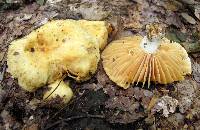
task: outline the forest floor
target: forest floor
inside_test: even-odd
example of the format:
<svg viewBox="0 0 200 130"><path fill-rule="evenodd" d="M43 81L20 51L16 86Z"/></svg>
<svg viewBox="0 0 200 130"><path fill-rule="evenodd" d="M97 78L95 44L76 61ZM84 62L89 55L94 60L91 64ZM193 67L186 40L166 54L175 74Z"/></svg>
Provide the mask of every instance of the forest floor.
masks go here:
<svg viewBox="0 0 200 130"><path fill-rule="evenodd" d="M200 3L193 0L96 0L48 0L44 5L40 5L35 2L28 2L24 3L20 0L16 0L16 2L11 4L5 3L0 5L0 98L0 129L13 130L36 130L40 129L45 130L61 129L65 130L125 130L142 129L146 130L163 129L191 129L200 130L200 36ZM100 62L96 74L88 81L81 83L76 83L74 80L67 77L65 80L69 80L75 95L69 104L58 107L54 107L54 103L59 103L59 100L47 103L42 100L42 93L45 89L40 89L33 93L27 92L21 89L18 84L17 80L13 79L7 71L7 60L6 56L8 47L11 41L22 37L49 21L56 19L71 19L104 20L112 24L114 30L109 37L109 42L120 37L129 36L137 34L145 35L145 25L152 23L158 23L166 28L166 37L172 41L180 43L188 51L192 64L192 74L187 76L185 80L166 85L156 84L152 84L149 89L145 86L143 89L140 84L136 86L133 85L125 91L109 80L103 69L101 61ZM163 105L159 106L160 102Z"/></svg>

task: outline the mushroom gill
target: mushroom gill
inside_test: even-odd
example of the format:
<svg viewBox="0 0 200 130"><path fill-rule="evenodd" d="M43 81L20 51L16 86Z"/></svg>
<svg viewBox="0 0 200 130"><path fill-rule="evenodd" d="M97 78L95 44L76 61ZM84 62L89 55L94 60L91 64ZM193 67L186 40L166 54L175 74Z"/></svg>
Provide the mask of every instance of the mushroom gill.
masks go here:
<svg viewBox="0 0 200 130"><path fill-rule="evenodd" d="M191 73L191 64L190 60L186 51L180 44L173 42L171 43L168 39L164 38L158 40L154 40L150 41L145 35L145 37L138 35L130 37L127 37L114 41L108 45L105 49L102 54L103 64L104 70L111 80L121 87L126 89L135 82L138 84L138 82L143 82L143 87L146 81L149 87L151 81L157 82L163 84L171 83L175 81L183 80L185 75Z"/></svg>

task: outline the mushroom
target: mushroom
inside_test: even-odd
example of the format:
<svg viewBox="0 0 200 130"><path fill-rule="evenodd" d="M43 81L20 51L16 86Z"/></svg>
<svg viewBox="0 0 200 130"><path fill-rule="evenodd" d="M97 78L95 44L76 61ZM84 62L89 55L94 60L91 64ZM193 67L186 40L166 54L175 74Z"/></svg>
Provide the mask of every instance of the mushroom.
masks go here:
<svg viewBox="0 0 200 130"><path fill-rule="evenodd" d="M8 70L14 77L18 79L18 82L21 87L28 91L33 91L42 86L52 83L58 79L60 79L63 75L67 75L73 78L77 81L84 81L89 79L95 72L100 58L99 49L102 49L107 43L107 39L108 35L107 26L106 22L102 21L70 20L55 20L47 23L38 29L32 32L25 37L18 40L13 41L10 45L8 51Z"/></svg>
<svg viewBox="0 0 200 130"><path fill-rule="evenodd" d="M48 90L44 93L43 100L48 100L46 101L53 100L58 97L60 97L61 98L63 103L65 104L68 103L73 96L73 93L70 87L69 88L69 83L64 83L64 81L62 80L58 80L53 83L49 85L48 86L49 90Z"/></svg>
<svg viewBox="0 0 200 130"><path fill-rule="evenodd" d="M163 84L171 83L175 81L183 80L185 75L191 73L191 64L190 60L186 51L180 44L173 42L171 43L167 38L155 39L150 40L145 36L136 35L131 37L125 37L121 39L114 41L106 47L102 54L103 64L106 73L112 81L113 81L118 85L126 89L135 82L143 82L143 87L147 80L149 88L150 81L157 82Z"/></svg>

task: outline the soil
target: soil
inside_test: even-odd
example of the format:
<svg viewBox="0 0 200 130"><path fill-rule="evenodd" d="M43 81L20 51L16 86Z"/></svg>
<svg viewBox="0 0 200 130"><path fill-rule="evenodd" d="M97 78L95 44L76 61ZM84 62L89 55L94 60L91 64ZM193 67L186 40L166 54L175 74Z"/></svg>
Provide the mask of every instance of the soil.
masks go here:
<svg viewBox="0 0 200 130"><path fill-rule="evenodd" d="M30 0L25 2L20 0L12 3L0 3L0 90L0 129L10 130L55 130L59 129L66 130L125 130L142 129L146 130L163 129L194 129L198 130L200 125L200 45L200 23L199 15L200 2L191 0L190 1L180 0L166 0L162 1L156 0L116 0L112 1L108 0L48 0L44 3ZM79 83L68 77L64 80L70 81L74 96L70 103L63 105L59 97L49 102L42 101L43 92L46 90L46 86L32 93L24 91L7 71L6 55L10 42L16 39L21 38L50 20L55 19L73 19L104 20L112 24L113 28L113 32L109 36L109 42L120 37L138 34L145 35L145 25L155 22L166 28L166 37L172 41L178 42L186 49L190 56L192 63L192 74L187 76L185 80L166 85L156 84L152 83L150 87L139 85L133 85L129 88L125 90L119 87L109 79L103 69L101 61L99 63L98 69L95 75L89 80L85 82ZM167 111L173 108L174 112L164 113L165 108L158 108L157 103L164 101L167 107ZM175 103L177 100L178 104Z"/></svg>

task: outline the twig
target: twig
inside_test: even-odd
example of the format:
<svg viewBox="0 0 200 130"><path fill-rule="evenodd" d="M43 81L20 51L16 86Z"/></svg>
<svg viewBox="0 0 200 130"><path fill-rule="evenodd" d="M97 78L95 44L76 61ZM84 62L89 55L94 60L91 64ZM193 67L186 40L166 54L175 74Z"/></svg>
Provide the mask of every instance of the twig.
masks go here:
<svg viewBox="0 0 200 130"><path fill-rule="evenodd" d="M48 99L51 94L55 92L55 91L59 86L60 84L66 76L65 74L61 79L56 87L45 99Z"/></svg>
<svg viewBox="0 0 200 130"><path fill-rule="evenodd" d="M80 98L84 95L81 95L80 97L73 99L68 103L65 105L63 106L65 107L63 107L50 118L51 119L53 119L61 112L67 107L76 101L78 101L80 99L82 99ZM86 92L86 94L87 94L87 93Z"/></svg>
<svg viewBox="0 0 200 130"><path fill-rule="evenodd" d="M88 115L79 116L75 116L67 118L68 119L63 119L63 121L67 122L72 120L84 118L98 118L103 119L106 117L103 115L92 115L88 114Z"/></svg>

